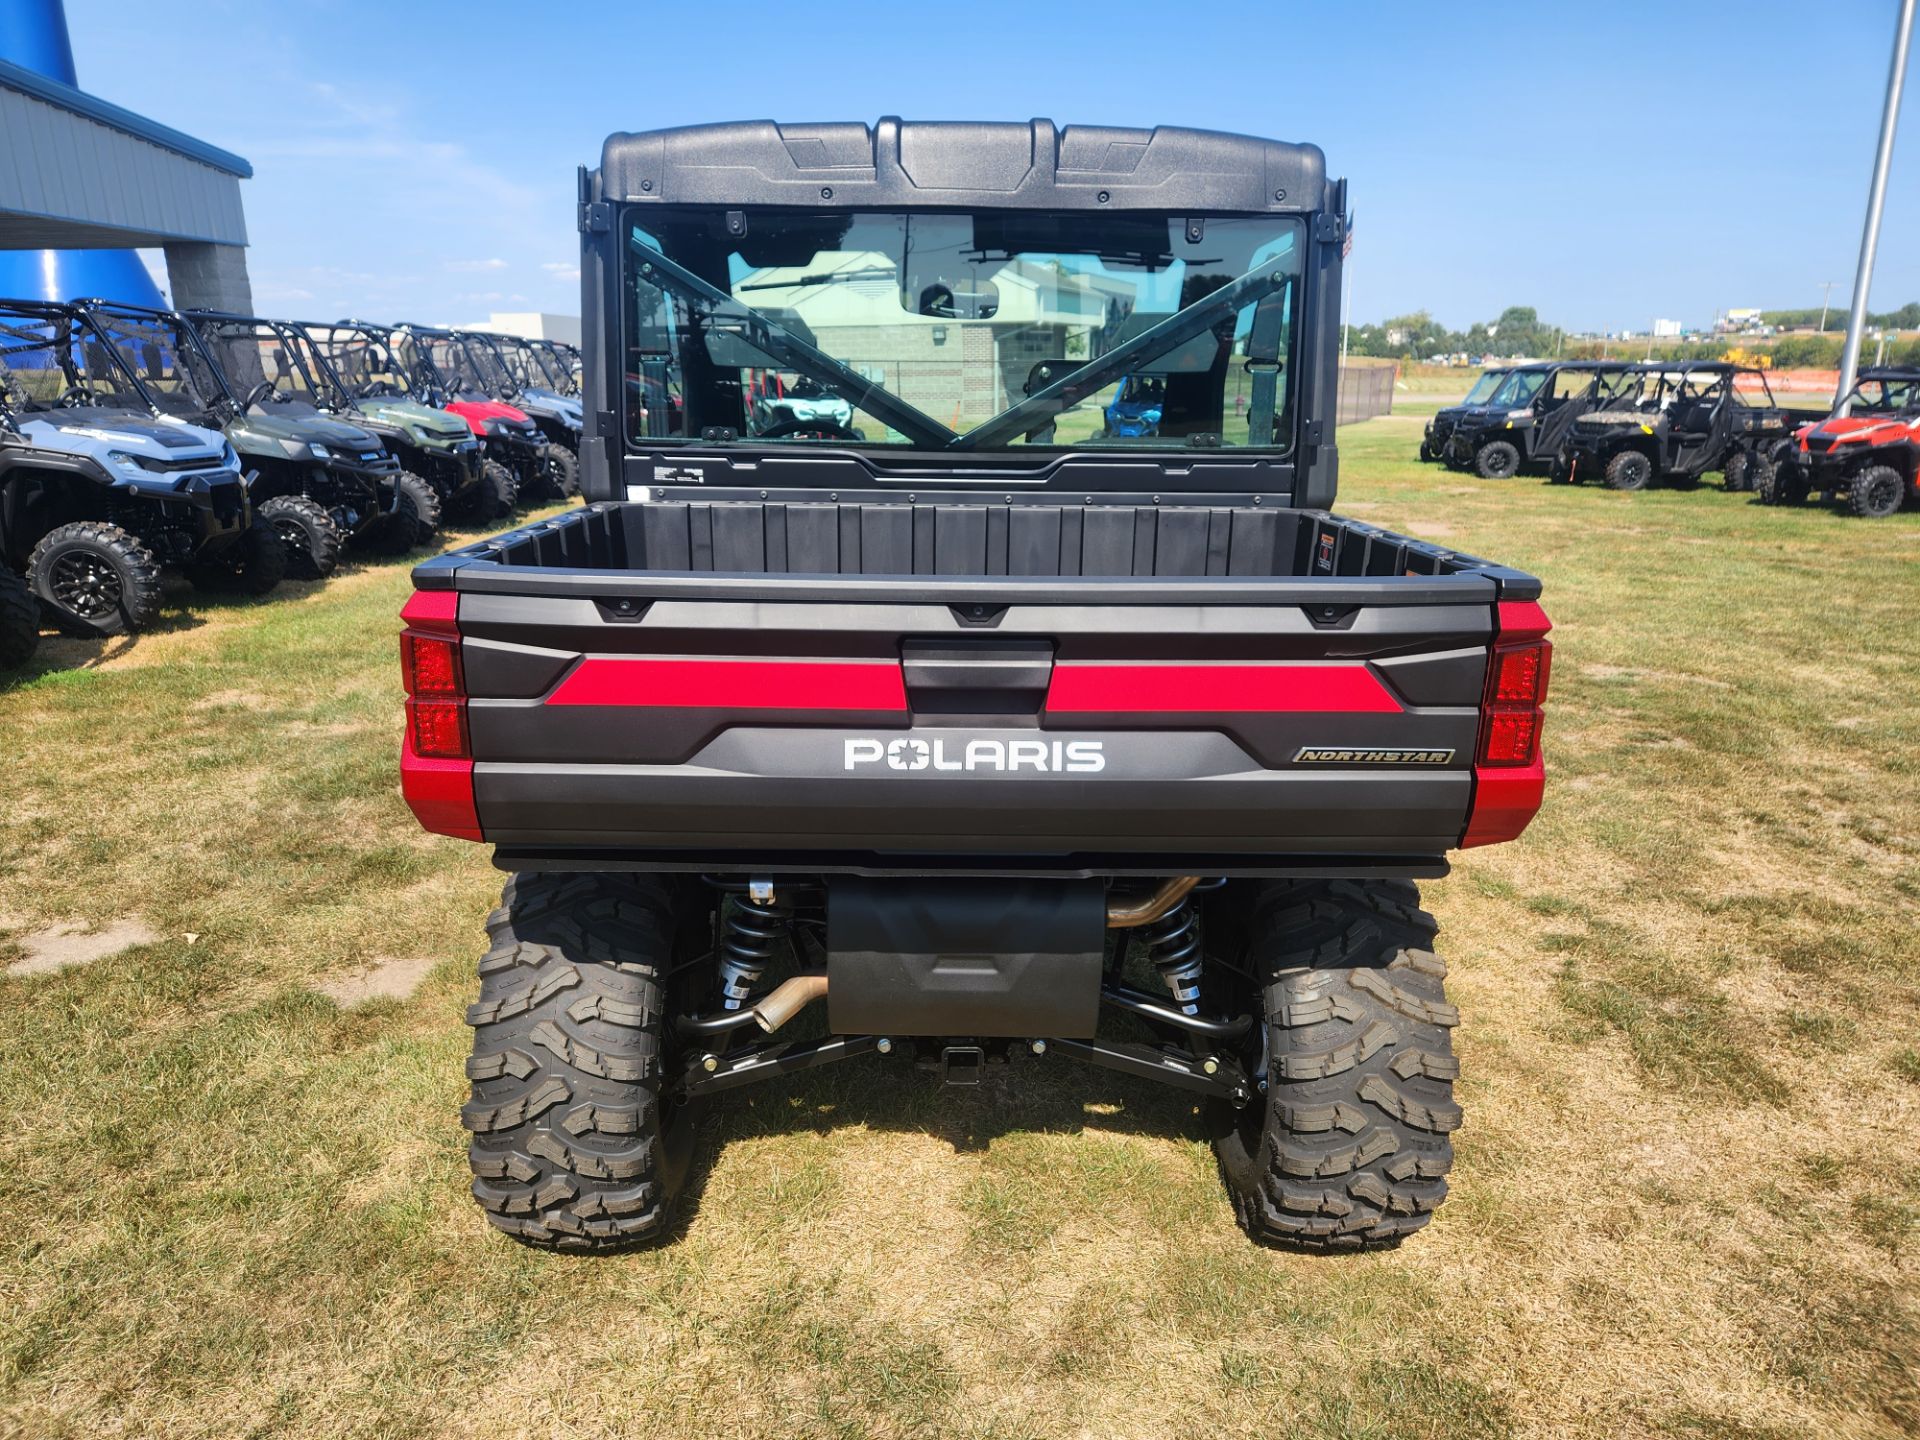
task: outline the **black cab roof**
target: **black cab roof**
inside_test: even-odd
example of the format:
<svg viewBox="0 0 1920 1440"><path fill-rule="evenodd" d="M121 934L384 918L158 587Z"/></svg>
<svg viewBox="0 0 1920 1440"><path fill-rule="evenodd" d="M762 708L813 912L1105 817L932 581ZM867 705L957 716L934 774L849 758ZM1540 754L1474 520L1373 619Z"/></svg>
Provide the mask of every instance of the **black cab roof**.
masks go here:
<svg viewBox="0 0 1920 1440"><path fill-rule="evenodd" d="M604 143L599 171L586 178L582 200L640 203L869 208L959 207L1277 213L1340 209L1343 196L1327 181L1325 156L1318 146L1179 127L1058 126L1047 118L1021 122L915 122L887 116L871 126L862 122L787 124L758 120L613 134Z"/></svg>

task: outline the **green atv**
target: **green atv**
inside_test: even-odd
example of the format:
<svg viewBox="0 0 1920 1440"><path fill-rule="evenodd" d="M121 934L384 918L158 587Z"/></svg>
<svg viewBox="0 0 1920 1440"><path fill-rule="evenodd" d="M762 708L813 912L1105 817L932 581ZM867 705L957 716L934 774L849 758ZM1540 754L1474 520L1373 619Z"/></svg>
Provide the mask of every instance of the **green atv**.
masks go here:
<svg viewBox="0 0 1920 1440"><path fill-rule="evenodd" d="M351 407L402 459L407 468L425 478L435 495L434 524L442 514L458 514L486 521L512 514L516 489L511 473L486 457L482 441L463 417L412 398L409 376L379 328L356 323L275 322L311 340L338 408Z"/></svg>

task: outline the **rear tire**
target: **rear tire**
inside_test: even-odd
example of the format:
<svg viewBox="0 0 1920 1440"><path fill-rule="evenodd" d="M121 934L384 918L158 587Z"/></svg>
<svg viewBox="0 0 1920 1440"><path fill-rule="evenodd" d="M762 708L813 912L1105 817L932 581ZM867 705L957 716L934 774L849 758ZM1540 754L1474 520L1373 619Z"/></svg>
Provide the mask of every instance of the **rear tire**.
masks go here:
<svg viewBox="0 0 1920 1440"><path fill-rule="evenodd" d="M1264 1022L1265 1092L1238 1113L1217 1110L1215 1152L1242 1228L1260 1242L1313 1251L1389 1249L1426 1224L1446 1194L1452 1133L1461 1120L1451 1092L1457 1071L1448 1034L1459 1017L1443 996L1444 963L1428 949L1438 928L1409 882L1274 883L1254 893L1247 918L1246 967L1255 979ZM1259 1079L1261 1041L1249 1044L1248 1073Z"/></svg>
<svg viewBox="0 0 1920 1440"><path fill-rule="evenodd" d="M1604 473L1605 485L1611 489L1630 492L1644 490L1653 480L1653 463L1643 451L1629 449L1621 451L1609 460Z"/></svg>
<svg viewBox="0 0 1920 1440"><path fill-rule="evenodd" d="M25 582L8 570L0 569L0 669L14 668L26 664L37 650L41 621L40 604Z"/></svg>
<svg viewBox="0 0 1920 1440"><path fill-rule="evenodd" d="M237 539L211 557L194 562L187 567L187 577L195 588L211 593L242 594L260 598L271 592L289 572L288 549L273 526L262 516L255 519Z"/></svg>
<svg viewBox="0 0 1920 1440"><path fill-rule="evenodd" d="M476 1035L467 1068L473 1095L461 1116L471 1138L472 1193L493 1225L532 1247L558 1250L607 1251L656 1242L666 1230L670 1208L685 1179L691 1150L684 1115L668 1096L663 985L675 954L674 894L664 882L647 876L528 873L511 877L487 926L492 945L480 962L481 998L467 1013Z"/></svg>
<svg viewBox="0 0 1920 1440"><path fill-rule="evenodd" d="M1518 448L1510 441L1496 440L1482 445L1475 455L1474 466L1476 473L1482 478L1496 480L1511 478L1519 471L1520 455Z"/></svg>
<svg viewBox="0 0 1920 1440"><path fill-rule="evenodd" d="M58 527L39 540L28 562L27 579L47 618L65 634L88 639L115 636L144 629L158 612L161 600L160 570L149 549L131 534L115 525L82 521Z"/></svg>
<svg viewBox="0 0 1920 1440"><path fill-rule="evenodd" d="M1881 465L1866 468L1854 475L1849 483L1847 501L1849 511L1858 518L1873 519L1886 518L1899 510L1905 497L1906 485L1899 473L1893 467Z"/></svg>
<svg viewBox="0 0 1920 1440"><path fill-rule="evenodd" d="M343 540L340 530L326 510L315 501L305 496L285 495L266 500L257 511L260 521L269 525L280 538L287 553L286 574L293 578L309 580L323 579L334 571L339 561Z"/></svg>
<svg viewBox="0 0 1920 1440"><path fill-rule="evenodd" d="M1722 469L1724 490L1731 493L1740 493L1750 489L1753 476L1753 457L1747 451L1735 450L1726 457Z"/></svg>

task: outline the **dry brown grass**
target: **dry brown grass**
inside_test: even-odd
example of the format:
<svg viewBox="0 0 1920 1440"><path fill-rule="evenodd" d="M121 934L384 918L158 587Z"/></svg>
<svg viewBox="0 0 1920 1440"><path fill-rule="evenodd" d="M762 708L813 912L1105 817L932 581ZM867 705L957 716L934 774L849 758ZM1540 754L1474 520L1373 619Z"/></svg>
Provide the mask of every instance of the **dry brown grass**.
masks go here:
<svg viewBox="0 0 1920 1440"><path fill-rule="evenodd" d="M1343 432L1355 511L1541 572L1558 629L1549 805L1522 843L1470 855L1428 893L1453 970L1466 1115L1451 1199L1429 1230L1388 1256L1314 1260L1250 1247L1233 1227L1192 1114L1178 1095L1061 1064L1028 1083L944 1093L874 1062L738 1094L706 1117L699 1189L673 1245L616 1260L552 1259L491 1234L465 1195L461 1014L496 877L476 848L419 835L395 795L393 616L407 588L403 567L371 566L278 603L175 611L174 628L101 662L70 645L0 697L7 821L0 833L1 965L48 923L138 916L160 938L82 968L0 980L0 1429L26 1435L1194 1436L1895 1436L1920 1430L1920 1182L1911 1155L1920 1120L1920 717L1920 515L1878 525L1759 510L1717 492L1631 496L1476 483L1411 464L1407 426ZM391 955L432 966L412 995L342 1006L319 993Z"/></svg>

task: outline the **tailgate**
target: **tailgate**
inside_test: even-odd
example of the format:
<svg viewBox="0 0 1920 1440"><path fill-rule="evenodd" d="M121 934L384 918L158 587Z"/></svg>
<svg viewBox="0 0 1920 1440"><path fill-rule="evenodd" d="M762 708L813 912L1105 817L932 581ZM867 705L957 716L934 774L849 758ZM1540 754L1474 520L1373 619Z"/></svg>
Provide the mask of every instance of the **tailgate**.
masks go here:
<svg viewBox="0 0 1920 1440"><path fill-rule="evenodd" d="M461 640L476 829L510 852L590 851L780 863L922 864L1028 856L1036 865L1150 864L1154 858L1433 857L1460 843L1475 792L1474 756L1496 607L1495 584L1482 575L1231 582L890 583L756 579L751 585L566 586L559 592L437 594Z"/></svg>

